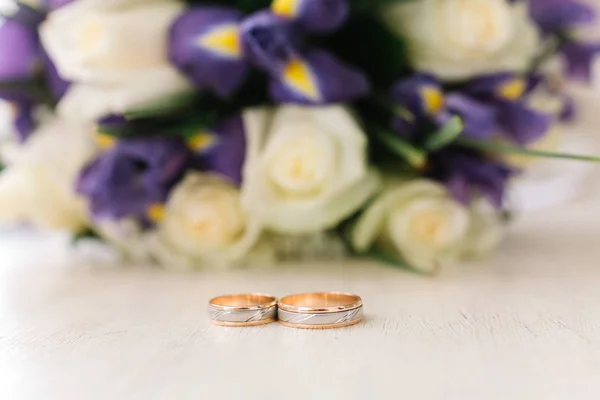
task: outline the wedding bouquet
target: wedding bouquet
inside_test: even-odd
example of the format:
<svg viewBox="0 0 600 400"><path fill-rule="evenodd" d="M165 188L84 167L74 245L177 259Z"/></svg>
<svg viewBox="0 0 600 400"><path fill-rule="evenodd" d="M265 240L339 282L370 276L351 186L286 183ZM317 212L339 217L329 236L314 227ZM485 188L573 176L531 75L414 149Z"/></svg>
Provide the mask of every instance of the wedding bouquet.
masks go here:
<svg viewBox="0 0 600 400"><path fill-rule="evenodd" d="M600 46L577 39L579 28L596 20L592 7L579 0L44 0L14 3L0 26L0 97L10 106L12 139L2 145L3 172L0 176L0 218L6 223L26 223L40 228L66 230L78 237L93 235L135 260L148 260L169 268L193 268L355 255L371 256L428 274L436 271L445 262L484 255L498 244L510 211L510 184L537 156L597 161L594 157L560 153L556 149L563 126L575 117L576 106L564 91L566 79L590 80L593 60Z"/></svg>

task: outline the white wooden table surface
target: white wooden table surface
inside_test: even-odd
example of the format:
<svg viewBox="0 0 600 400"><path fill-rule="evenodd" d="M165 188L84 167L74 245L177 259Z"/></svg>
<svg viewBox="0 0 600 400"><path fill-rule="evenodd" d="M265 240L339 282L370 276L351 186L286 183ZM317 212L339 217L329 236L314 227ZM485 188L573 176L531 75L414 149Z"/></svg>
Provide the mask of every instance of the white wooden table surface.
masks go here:
<svg viewBox="0 0 600 400"><path fill-rule="evenodd" d="M437 279L426 279L397 270L368 263L292 267L261 271L209 272L189 276L150 270L102 270L79 267L60 267L62 254L41 241L32 255L31 244L24 246L16 239L3 239L0 250L0 399L61 399L294 399L298 398L397 399L405 398L424 399L599 399L600 390L600 195L554 212L529 215L514 226L512 234L494 258L481 265L464 266L449 270ZM278 295L311 290L338 290L355 292L363 296L368 320L357 327L331 331L302 331L276 325L245 329L212 327L206 320L205 305L209 297L227 292L267 291Z"/></svg>

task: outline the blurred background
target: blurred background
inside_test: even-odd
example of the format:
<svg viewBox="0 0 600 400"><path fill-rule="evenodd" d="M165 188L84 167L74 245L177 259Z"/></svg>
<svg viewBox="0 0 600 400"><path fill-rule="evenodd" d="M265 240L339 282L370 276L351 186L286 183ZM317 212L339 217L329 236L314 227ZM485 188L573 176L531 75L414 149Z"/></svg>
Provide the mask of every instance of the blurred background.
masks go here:
<svg viewBox="0 0 600 400"><path fill-rule="evenodd" d="M593 196L600 181L600 166L592 163L558 160L536 159L527 161L525 171L512 187L510 199L511 205L516 214L534 212L538 211L542 212L558 207L564 207L587 196ZM569 91L576 101L578 117L575 123L562 126L550 145L550 150L572 153L600 155L600 56L595 65L594 80L591 85L568 83ZM0 101L0 139L1 149L0 156L9 157L16 147L11 144L12 136L10 120L13 110L6 102ZM600 23L582 30L578 33L586 38L600 40ZM14 0L0 0L0 11L9 12L14 5ZM600 0L586 0L597 7L600 14ZM33 5L41 0L22 0ZM3 232L7 232L5 228L0 227Z"/></svg>
<svg viewBox="0 0 600 400"><path fill-rule="evenodd" d="M556 160L535 160L528 162L527 171L513 187L511 199L512 206L519 212L527 212L555 207L589 194L600 180L600 168L593 164ZM576 100L578 116L576 123L563 126L551 146L558 151L586 154L600 154L600 57L596 63L594 82L590 85L569 83L569 91ZM4 143L3 155L11 152L11 146L6 144L12 138L10 120L12 109L7 103L0 100L0 143ZM600 24L584 28L579 34L587 38L600 40ZM10 12L14 5L15 0L0 0L0 12ZM600 0L586 0L597 7L600 14ZM35 4L41 0L24 0L21 2Z"/></svg>

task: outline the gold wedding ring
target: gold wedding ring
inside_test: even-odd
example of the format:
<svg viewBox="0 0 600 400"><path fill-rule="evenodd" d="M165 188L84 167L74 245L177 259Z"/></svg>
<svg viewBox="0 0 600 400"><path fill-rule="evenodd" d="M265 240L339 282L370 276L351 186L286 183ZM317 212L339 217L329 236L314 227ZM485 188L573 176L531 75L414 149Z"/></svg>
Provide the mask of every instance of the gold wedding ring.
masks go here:
<svg viewBox="0 0 600 400"><path fill-rule="evenodd" d="M261 294L238 294L221 296L211 299L208 306L209 317L212 323L219 326L238 327L244 327L262 325L274 322L277 318L277 299L271 295Z"/></svg>
<svg viewBox="0 0 600 400"><path fill-rule="evenodd" d="M281 324L288 327L306 329L324 329L339 328L357 324L363 320L363 304L362 300L359 296L351 294L332 292L325 292L323 293L317 293L297 294L285 297L279 300L278 304L278 317Z"/></svg>

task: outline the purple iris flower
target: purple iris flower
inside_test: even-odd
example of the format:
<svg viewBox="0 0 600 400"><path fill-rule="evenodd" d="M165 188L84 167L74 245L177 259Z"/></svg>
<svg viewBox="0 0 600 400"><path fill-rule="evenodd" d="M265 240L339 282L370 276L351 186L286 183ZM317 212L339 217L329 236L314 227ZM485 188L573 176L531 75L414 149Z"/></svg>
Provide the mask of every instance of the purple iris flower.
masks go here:
<svg viewBox="0 0 600 400"><path fill-rule="evenodd" d="M8 83L33 81L41 74L45 75L46 82L54 99L58 100L64 95L69 86L68 82L61 78L52 62L41 46L38 34L38 27L45 18L45 13L25 5L19 4L16 12L0 26L0 83ZM31 93L26 93L26 90L0 89L0 97L9 100L21 101L25 99L31 100Z"/></svg>
<svg viewBox="0 0 600 400"><path fill-rule="evenodd" d="M337 58L331 53L315 48L304 48L301 44L301 37L309 31L302 28L311 22L320 21L321 28L325 28L325 11L329 10L332 16L327 27L332 29L341 24L347 16L340 2L326 2L320 6L316 5L310 6L311 1L301 0L294 15L277 13L276 1L272 11L259 12L246 18L241 27L241 35L247 57L256 66L268 72L271 78L270 88L271 98L280 103L293 103L317 105L350 101L361 97L369 91L369 83L365 75ZM331 4L331 8L327 8L326 4ZM321 6L319 13L315 11Z"/></svg>
<svg viewBox="0 0 600 400"><path fill-rule="evenodd" d="M29 101L22 101L20 102L14 102L13 106L15 110L15 116L13 122L17 138L20 143L24 143L31 135L35 129L37 125L34 115L36 104Z"/></svg>
<svg viewBox="0 0 600 400"><path fill-rule="evenodd" d="M8 19L16 21L25 26L32 27L37 27L44 21L46 17L46 13L42 10L23 4L19 1L16 2L17 9L8 17Z"/></svg>
<svg viewBox="0 0 600 400"><path fill-rule="evenodd" d="M533 19L547 35L559 35L562 45L560 50L566 61L568 76L574 79L586 81L591 81L591 65L594 58L600 51L600 44L582 42L573 38L568 34L568 30L575 27L596 22L597 16L594 8L582 1L574 0L530 0L530 13Z"/></svg>
<svg viewBox="0 0 600 400"><path fill-rule="evenodd" d="M562 95L562 99L564 105L558 118L559 121L565 123L573 122L577 118L578 112L576 105L575 99L568 95Z"/></svg>
<svg viewBox="0 0 600 400"><path fill-rule="evenodd" d="M41 48L36 28L43 19L43 14L27 6L19 5L17 11L0 26L0 98L11 102L14 109L13 125L17 137L20 142L26 141L37 126L34 118L35 98L27 88L26 82L33 81L41 66L39 55Z"/></svg>
<svg viewBox="0 0 600 400"><path fill-rule="evenodd" d="M128 120L127 119L124 115L115 114L111 114L100 119L98 121L99 126L103 128L105 127L109 128L111 127L113 128L121 126L125 124L127 124Z"/></svg>
<svg viewBox="0 0 600 400"><path fill-rule="evenodd" d="M145 138L121 140L115 147L103 153L81 173L77 186L78 192L88 198L94 218L118 220L125 218L132 218L147 222L148 211L153 205L165 203L171 189L182 177L191 159L191 153L183 141L169 138Z"/></svg>
<svg viewBox="0 0 600 400"><path fill-rule="evenodd" d="M53 100L58 100L65 94L69 86L68 82L61 78L51 60L43 50L38 35L38 28L46 16L44 12L19 3L18 8L0 27L0 98L11 102L15 108L14 128L19 140L23 143L36 128L36 121L34 117L34 111L38 104L48 100L38 89L40 77L45 78L45 82Z"/></svg>
<svg viewBox="0 0 600 400"><path fill-rule="evenodd" d="M495 134L502 132L502 127L508 123L501 119L507 117L502 111L502 107L486 98L492 92L498 89L498 85L493 85L491 81L473 81L470 87L471 91L452 91L446 94L440 83L433 76L419 74L395 84L391 92L391 97L398 108L392 122L395 131L404 138L417 145L422 145L429 133L437 131L454 115L459 115L464 123L463 135L481 140L489 139ZM513 175L514 171L498 162L490 161L477 151L451 145L430 155L428 162L428 176L446 184L449 190L457 200L467 204L477 195L482 196L498 207L503 206L506 184L509 178Z"/></svg>
<svg viewBox="0 0 600 400"><path fill-rule="evenodd" d="M349 7L348 0L296 0L291 2L296 4L292 10L284 10L278 6L278 3L290 3L285 1L279 1L275 0L273 7L274 12L284 15L292 20L302 31L319 33L335 31L341 27L346 21L349 15Z"/></svg>
<svg viewBox="0 0 600 400"><path fill-rule="evenodd" d="M566 29L577 25L593 23L596 19L596 14L594 8L582 1L576 0L529 0L529 7L530 13L533 19L541 28L545 32L554 32Z"/></svg>
<svg viewBox="0 0 600 400"><path fill-rule="evenodd" d="M150 226L151 222L147 217L152 206L163 204L174 186L178 183L187 171L194 170L219 174L239 186L242 182L242 173L246 155L246 133L241 115L237 115L223 121L212 129L200 130L186 140L163 136L145 137L122 139L102 154L81 173L78 184L78 191L89 200L93 214L96 218L117 220L125 218L133 218ZM129 122L120 115L111 115L98 122L106 129L116 129Z"/></svg>
<svg viewBox="0 0 600 400"><path fill-rule="evenodd" d="M416 117L422 118L432 114L437 114L443 108L443 90L439 81L430 75L424 74L417 74L412 77L398 82L391 90L391 96L394 101L408 110ZM439 96L439 98L433 99L433 96ZM432 105L432 101L437 104Z"/></svg>
<svg viewBox="0 0 600 400"><path fill-rule="evenodd" d="M600 43L583 43L574 41L565 43L561 49L566 61L567 70L568 76L574 79L589 82L592 77L592 64L595 58L600 52Z"/></svg>
<svg viewBox="0 0 600 400"><path fill-rule="evenodd" d="M71 86L71 82L64 80L59 74L57 69L55 65L45 52L42 55L42 59L44 67L45 80L49 90L54 100L60 100L66 93Z"/></svg>
<svg viewBox="0 0 600 400"><path fill-rule="evenodd" d="M538 140L546 134L551 126L554 116L536 111L527 104L526 96L531 89L528 80L512 73L501 73L475 79L465 85L461 92L473 99L482 107L486 107L496 115L497 131L490 134L502 132L514 143L525 146Z"/></svg>
<svg viewBox="0 0 600 400"><path fill-rule="evenodd" d="M238 26L243 16L238 11L222 7L203 7L191 9L180 16L171 27L169 49L171 62L177 66L196 85L203 88L209 88L222 97L229 97L236 91L245 80L249 66L243 55L239 40Z"/></svg>
<svg viewBox="0 0 600 400"><path fill-rule="evenodd" d="M502 208L505 204L507 181L518 172L496 161L492 161L475 151L454 146L451 146L439 152L432 154L429 161L430 169L428 173L430 177L443 183L447 186L449 191L457 201L467 205L475 198L482 197L488 200L496 207Z"/></svg>
<svg viewBox="0 0 600 400"><path fill-rule="evenodd" d="M37 35L36 26L27 26L14 19L7 19L0 27L0 81L9 81L30 79L36 72L39 65L39 57L40 47L39 40Z"/></svg>
<svg viewBox="0 0 600 400"><path fill-rule="evenodd" d="M44 4L46 8L50 10L54 10L61 7L77 1L78 0L44 0Z"/></svg>
<svg viewBox="0 0 600 400"><path fill-rule="evenodd" d="M225 120L213 129L201 132L188 138L188 146L195 154L194 164L201 170L216 173L228 179L234 184L239 185L242 183L243 168L246 158L246 148L247 144L245 128L242 117L238 115Z"/></svg>
<svg viewBox="0 0 600 400"><path fill-rule="evenodd" d="M290 60L285 73L272 79L270 86L271 97L278 103L289 103L311 105L318 105L349 102L362 97L368 93L370 89L369 81L363 73L343 63L331 53L318 49L312 49L303 54L302 58L298 60ZM296 80L295 70L306 71L304 77Z"/></svg>
<svg viewBox="0 0 600 400"><path fill-rule="evenodd" d="M436 79L429 75L418 74L410 78L399 82L392 88L391 96L395 104L402 107L394 117L392 124L395 131L405 138L418 142L423 133L436 131L440 128L454 115L460 116L464 124L463 135L480 139L488 139L499 131L497 120L496 110L483 104L476 100L460 92L444 93L444 89Z"/></svg>
<svg viewBox="0 0 600 400"><path fill-rule="evenodd" d="M489 139L500 132L497 109L489 106L467 95L460 93L452 93L447 96L446 102L448 110L451 114L460 116L462 118L464 125L463 135L471 138L483 140Z"/></svg>
<svg viewBox="0 0 600 400"><path fill-rule="evenodd" d="M396 133L406 139L413 141L419 141L419 137L422 133L436 130L448 119L449 114L446 108L445 99L442 86L433 76L424 74L417 74L409 78L400 81L393 86L391 90L391 98L397 109L392 121L392 125Z"/></svg>
<svg viewBox="0 0 600 400"><path fill-rule="evenodd" d="M535 111L528 106L525 99L528 88L528 82L515 74L505 73L478 78L446 92L439 82L431 76L419 74L397 83L391 91L392 100L400 107L392 122L393 129L402 136L418 143L428 134L438 130L454 115L460 116L464 124L463 136L481 140L487 140L498 134L503 134L518 145L526 145L535 141L547 133L552 121L552 116Z"/></svg>
<svg viewBox="0 0 600 400"><path fill-rule="evenodd" d="M190 9L172 24L169 44L171 62L199 87L211 89L221 97L231 96L243 83L250 68L254 67L266 72L269 76L271 97L278 102L316 105L352 101L366 94L369 89L369 83L365 75L323 50L304 47L302 39L305 34L313 32L328 32L339 28L348 18L348 0L305 0L279 1L275 0L270 10L261 11L244 18L236 10L224 7L198 7Z"/></svg>
<svg viewBox="0 0 600 400"><path fill-rule="evenodd" d="M299 57L298 47L300 39L291 21L267 11L263 11L248 17L241 26L241 36L243 43L246 56L253 64L276 76L280 74L290 60Z"/></svg>

